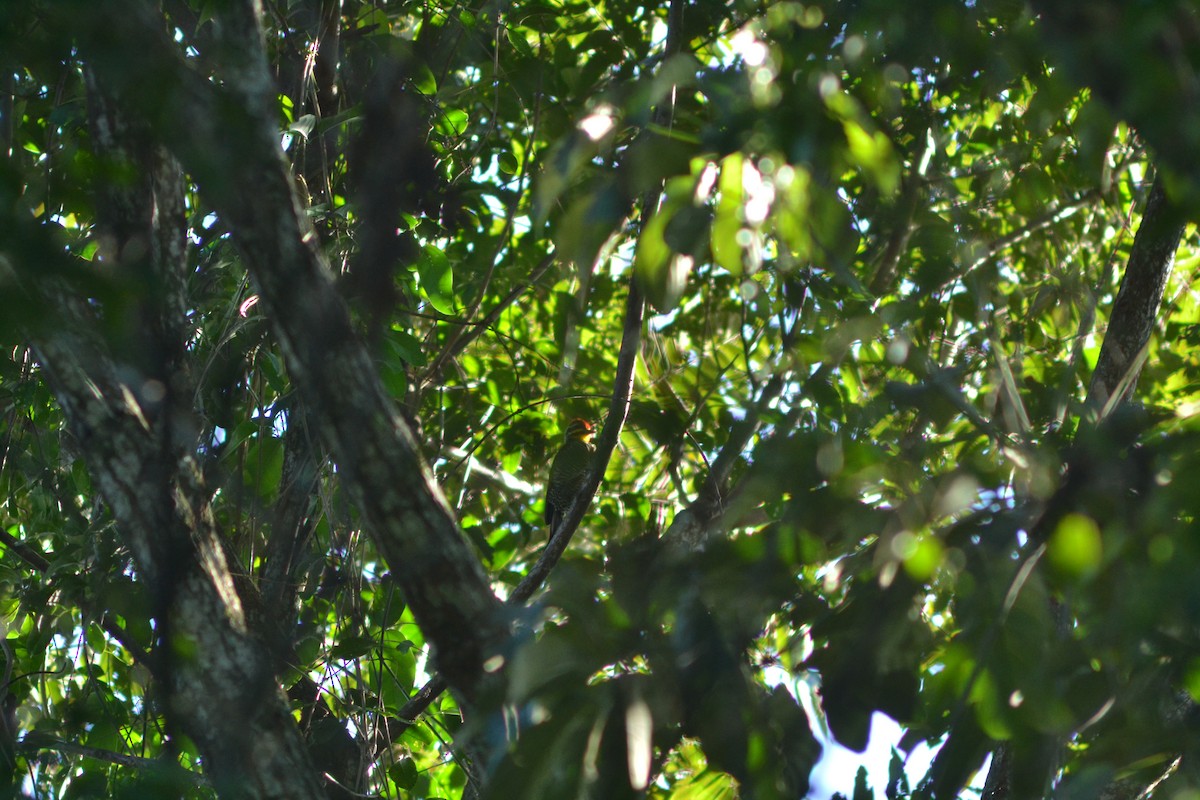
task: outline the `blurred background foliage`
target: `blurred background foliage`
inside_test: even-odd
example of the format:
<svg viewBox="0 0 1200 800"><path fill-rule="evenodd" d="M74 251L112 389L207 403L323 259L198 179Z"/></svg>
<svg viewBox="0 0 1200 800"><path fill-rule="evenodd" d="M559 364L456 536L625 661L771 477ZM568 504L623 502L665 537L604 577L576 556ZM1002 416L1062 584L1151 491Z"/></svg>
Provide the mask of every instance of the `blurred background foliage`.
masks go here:
<svg viewBox="0 0 1200 800"><path fill-rule="evenodd" d="M263 20L278 96L278 129L306 211L396 401L417 428L428 460L501 596L517 585L545 544L539 492L566 421L608 408L629 280L639 280L653 308L636 371L632 412L594 505L510 646L505 753L489 766L488 797L798 798L826 740L862 750L875 710L903 725L902 749L942 745L926 776L893 768L887 797L958 797L1002 742L1026 779L1011 796L1054 796L1093 797L1116 780L1143 788L1168 773L1161 797L1200 797L1195 764L1200 670L1197 412L1200 408L1200 297L1194 289L1197 235L1188 225L1148 349L1134 405L1088 426L1083 401L1155 170L1189 219L1196 208L1200 18L1186 1L1102 2L1068 12L1015 0L683 3L680 53L667 56L668 4L518 0L510 3L265 0ZM26 342L29 331L65 323L0 288L0 617L3 621L5 790L46 798L210 796L187 739L167 747L163 713L140 657L152 643L150 605ZM351 760L358 794L396 798L460 797L466 781L449 748L462 723L449 696L399 734L381 730L427 678L426 644L318 446L307 515L314 533L297 566L298 602L272 620L293 651L283 680L317 759ZM96 219L105 184L134 181L92 148L82 70L68 30L47 1L0 5L1 282L19 282L23 270L61 271L67 288L100 307L111 340L134 335L123 312L141 290L110 270ZM288 434L315 439L292 412L292 387L225 222L189 189L188 369L196 387L191 429L214 495L213 508L239 569L259 581L287 470ZM659 536L697 495L735 428L753 425L721 496L717 530L701 550ZM205 0L164 0L165 23L193 70L209 74L218 8Z"/></svg>

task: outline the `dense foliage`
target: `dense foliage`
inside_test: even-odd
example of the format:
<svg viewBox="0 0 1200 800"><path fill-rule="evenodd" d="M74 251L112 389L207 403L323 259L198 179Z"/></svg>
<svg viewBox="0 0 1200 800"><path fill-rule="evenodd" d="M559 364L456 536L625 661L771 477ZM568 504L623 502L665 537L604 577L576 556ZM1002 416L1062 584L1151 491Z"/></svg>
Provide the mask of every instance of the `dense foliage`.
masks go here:
<svg viewBox="0 0 1200 800"><path fill-rule="evenodd" d="M901 748L940 747L926 776L893 766L888 798L955 798L986 780L988 797L1132 798L1157 781L1156 797L1200 797L1200 542L1194 532L1200 505L1200 295L1193 286L1200 173L1200 16L1189 1L936 0L448 3L375 0L34 0L0 5L0 444L1 793L40 797L801 798L827 738L861 751L877 710L904 726ZM547 541L540 497L548 466L572 417L598 421L598 492Z"/></svg>

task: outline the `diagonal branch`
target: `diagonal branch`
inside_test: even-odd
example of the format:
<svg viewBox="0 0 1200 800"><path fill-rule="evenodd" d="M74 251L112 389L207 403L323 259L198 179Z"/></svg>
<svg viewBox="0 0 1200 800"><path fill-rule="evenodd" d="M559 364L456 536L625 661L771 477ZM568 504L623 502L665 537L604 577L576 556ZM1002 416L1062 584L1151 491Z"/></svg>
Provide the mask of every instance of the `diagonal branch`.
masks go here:
<svg viewBox="0 0 1200 800"><path fill-rule="evenodd" d="M560 559L599 487L617 443L631 405L636 359L640 354L646 302L644 294L636 278L631 276L616 370L608 415L597 441L591 467L574 499L567 508L557 529L551 532L550 540L537 562L508 598L513 606L526 602L542 584ZM389 720L392 732L405 730L445 689L445 680L436 675L400 710L399 719ZM681 48L682 22L684 0L672 0L669 15L667 40L665 46L668 54L673 54ZM651 191L643 200L643 219L648 218L652 207L658 204L659 191ZM671 107L665 105L656 110L655 121L660 124L670 117Z"/></svg>
<svg viewBox="0 0 1200 800"><path fill-rule="evenodd" d="M407 424L398 414L363 343L356 337L348 312L299 205L274 126L272 89L255 5L251 0L223 5L221 83L214 83L190 70L145 5L129 0L113 0L97 12L91 3L72 4L83 49L96 67L120 88L122 96L172 148L197 181L201 191L233 229L235 241L258 288L297 391L337 462L340 478L363 511L370 531L416 618L435 649L438 667L464 700L475 697L484 678L483 661L505 633L499 602L492 593L479 561L462 534ZM107 42L122 41L119 58Z"/></svg>
<svg viewBox="0 0 1200 800"><path fill-rule="evenodd" d="M17 749L22 752L31 753L48 750L84 757L122 766L151 771L168 770L167 774L193 786L206 787L209 783L204 776L162 760L131 755L66 741L54 737L37 734L29 734L17 743Z"/></svg>
<svg viewBox="0 0 1200 800"><path fill-rule="evenodd" d="M171 628L173 645L158 649L151 669L164 685L169 715L197 744L213 782L223 788L238 786L245 797L317 798L321 793L297 730L274 680L273 667L259 643L249 635L211 512L192 498L205 496L195 463L163 445L167 425L150 422L132 387L116 377L121 371L90 343L96 338L64 330L37 340L38 359L82 449L92 479L111 508L143 579L156 599L155 617L161 629ZM181 642L191 643L205 658L175 658L170 655ZM249 772L243 767L248 751L275 768Z"/></svg>
<svg viewBox="0 0 1200 800"><path fill-rule="evenodd" d="M1131 249L1128 263L1113 308L1097 365L1089 387L1086 405L1094 413L1127 399L1132 395L1157 318L1158 311L1185 226L1183 217L1167 198L1162 176L1156 178L1147 197L1145 209Z"/></svg>
<svg viewBox="0 0 1200 800"><path fill-rule="evenodd" d="M598 488L618 439L631 402L634 368L640 347L645 301L636 280L631 280L613 394L608 418L598 440L592 466L579 492L567 509L557 530L553 531L549 542L539 559L510 595L509 603L515 606L526 602L543 583L562 556ZM446 679L436 675L401 709L397 717L387 720L387 734L397 737L412 724L447 687Z"/></svg>
<svg viewBox="0 0 1200 800"><path fill-rule="evenodd" d="M154 666L149 655L142 646L131 638L127 631L107 616L101 616L96 622L105 632L123 647L136 662L150 668ZM50 562L42 555L14 537L6 531L0 529L0 543L8 550L14 553L33 569L41 573L46 573L50 568Z"/></svg>
<svg viewBox="0 0 1200 800"><path fill-rule="evenodd" d="M1184 228L1184 218L1167 197L1162 178L1158 176L1151 187L1109 321L1100 356L1090 384L1081 425L1088 425L1104 419L1117 406L1131 397L1146 357L1166 284ZM1022 762L1013 744L1005 742L995 748L984 796L996 800L1007 800L1021 793L1013 787L1019 780L1030 783L1032 766ZM1086 479L1080 477L1079 464L1069 466L1061 488L1031 530L1031 541L1042 540L1070 503L1066 502ZM1109 785L1104 796L1124 797L1126 792L1137 793L1130 782L1120 781ZM1057 758L1042 762L1040 778L1048 785L1057 766ZM1057 612L1065 616L1068 612L1063 608Z"/></svg>
<svg viewBox="0 0 1200 800"><path fill-rule="evenodd" d="M522 602L532 595L561 557L598 489L618 441L631 404L636 360L640 353L646 301L644 292L636 276L631 276L624 318L622 336L608 414L597 440L591 466L575 498L565 511L558 529L551 532L551 538L540 559L514 592L512 598L514 602ZM683 19L685 0L671 0L668 12L667 33L664 45L664 59L679 53L683 44ZM674 113L672 93L665 102L655 109L651 127L666 127ZM643 223L650 218L659 203L661 187L646 192L640 204Z"/></svg>
<svg viewBox="0 0 1200 800"><path fill-rule="evenodd" d="M591 467L574 499L567 508L557 529L552 532L550 540L538 561L512 593L510 602L519 603L529 599L542 583L563 554L598 489L618 440L631 404L634 368L641 346L641 332L644 319L645 299L636 279L631 279L625 314L622 338L608 416L598 438Z"/></svg>
<svg viewBox="0 0 1200 800"><path fill-rule="evenodd" d="M553 264L555 257L552 253L546 255L525 280L517 285L478 322L469 322L459 329L425 371L419 383L423 386L437 379L447 363L458 355L473 341L489 329L500 317L524 292L537 283Z"/></svg>

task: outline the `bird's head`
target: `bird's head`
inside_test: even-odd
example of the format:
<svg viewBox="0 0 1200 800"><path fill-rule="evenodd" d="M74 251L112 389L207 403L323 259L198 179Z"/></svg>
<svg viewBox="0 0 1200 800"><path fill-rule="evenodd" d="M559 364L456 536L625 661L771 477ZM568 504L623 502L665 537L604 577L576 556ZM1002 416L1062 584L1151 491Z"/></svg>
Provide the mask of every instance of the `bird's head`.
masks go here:
<svg viewBox="0 0 1200 800"><path fill-rule="evenodd" d="M575 440L583 442L586 444L590 442L595 433L594 425L588 420L581 418L574 418L568 425L565 432L565 440L570 441Z"/></svg>

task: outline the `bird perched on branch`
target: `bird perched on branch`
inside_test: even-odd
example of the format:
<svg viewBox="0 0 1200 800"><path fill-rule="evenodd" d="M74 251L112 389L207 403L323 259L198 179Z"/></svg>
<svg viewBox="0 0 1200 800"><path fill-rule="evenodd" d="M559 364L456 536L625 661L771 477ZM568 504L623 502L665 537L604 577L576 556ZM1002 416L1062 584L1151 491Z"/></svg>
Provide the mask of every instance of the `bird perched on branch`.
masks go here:
<svg viewBox="0 0 1200 800"><path fill-rule="evenodd" d="M585 419L575 418L566 427L564 443L552 462L547 487L545 505L545 521L550 527L550 535L556 530L564 514L579 491L591 463L594 447L591 443L595 431L592 423Z"/></svg>

